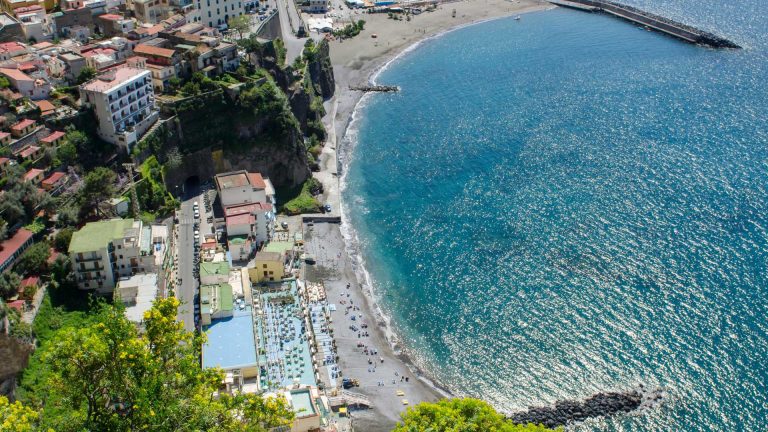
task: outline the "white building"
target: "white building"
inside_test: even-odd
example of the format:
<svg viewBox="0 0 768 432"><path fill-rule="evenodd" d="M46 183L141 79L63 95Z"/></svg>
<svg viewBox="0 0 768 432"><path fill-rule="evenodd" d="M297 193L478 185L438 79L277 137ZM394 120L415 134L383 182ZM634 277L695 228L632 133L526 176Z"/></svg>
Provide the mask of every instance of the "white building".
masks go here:
<svg viewBox="0 0 768 432"><path fill-rule="evenodd" d="M216 175L215 180L218 193L223 207L248 203L265 202L274 204L274 190L268 179L264 179L260 173L251 173L241 170Z"/></svg>
<svg viewBox="0 0 768 432"><path fill-rule="evenodd" d="M163 250L154 243L151 227L143 225L140 220L122 219L112 219L89 223L73 234L69 248L69 252L79 289L90 290L95 289L98 293L105 294L113 292L119 279L145 273L155 273L157 269L155 250Z"/></svg>
<svg viewBox="0 0 768 432"><path fill-rule="evenodd" d="M329 4L329 0L305 0L299 3L302 12L309 13L323 13L327 12Z"/></svg>
<svg viewBox="0 0 768 432"><path fill-rule="evenodd" d="M128 152L139 139L157 120L160 113L155 109L151 75L149 71L137 69L130 67L122 67L105 73L83 85L80 91L82 100L93 108L98 122L98 133L101 138L109 142L125 147Z"/></svg>
<svg viewBox="0 0 768 432"><path fill-rule="evenodd" d="M196 8L200 11L200 15L202 22L210 27L221 29L226 28L228 21L232 18L245 14L245 0L195 0Z"/></svg>

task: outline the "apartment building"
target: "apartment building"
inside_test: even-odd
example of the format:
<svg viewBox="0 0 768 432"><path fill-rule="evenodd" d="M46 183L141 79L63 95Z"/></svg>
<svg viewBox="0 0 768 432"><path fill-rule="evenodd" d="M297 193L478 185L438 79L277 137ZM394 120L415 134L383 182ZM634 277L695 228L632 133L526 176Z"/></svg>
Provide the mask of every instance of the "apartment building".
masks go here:
<svg viewBox="0 0 768 432"><path fill-rule="evenodd" d="M157 271L155 252L151 228L143 224L140 220L124 219L111 219L87 224L73 235L69 248L69 252L79 288L85 290L95 290L100 294L111 294L120 278L129 277L136 274L153 273Z"/></svg>
<svg viewBox="0 0 768 432"><path fill-rule="evenodd" d="M80 90L81 98L93 109L98 122L98 134L102 139L125 148L129 152L133 146L141 137L158 119L159 113L155 108L151 75L149 71L128 67L111 70L103 74L83 85Z"/></svg>
<svg viewBox="0 0 768 432"><path fill-rule="evenodd" d="M245 14L244 0L196 0L195 4L200 13L201 21L211 27L217 28L221 30L226 28L228 21L232 18Z"/></svg>

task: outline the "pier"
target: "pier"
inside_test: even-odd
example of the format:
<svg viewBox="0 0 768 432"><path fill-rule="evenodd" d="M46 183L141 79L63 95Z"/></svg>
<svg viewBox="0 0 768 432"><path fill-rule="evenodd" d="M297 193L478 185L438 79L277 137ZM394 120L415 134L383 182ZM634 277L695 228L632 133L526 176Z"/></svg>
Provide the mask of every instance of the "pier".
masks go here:
<svg viewBox="0 0 768 432"><path fill-rule="evenodd" d="M374 85L370 85L354 86L350 85L348 89L353 91L372 92L398 92L400 87L394 86Z"/></svg>
<svg viewBox="0 0 768 432"><path fill-rule="evenodd" d="M677 38L690 43L716 48L727 48L740 49L740 46L731 41L708 32L653 14L649 13L633 7L606 0L547 0L552 4L568 8L591 12L603 12L645 27Z"/></svg>

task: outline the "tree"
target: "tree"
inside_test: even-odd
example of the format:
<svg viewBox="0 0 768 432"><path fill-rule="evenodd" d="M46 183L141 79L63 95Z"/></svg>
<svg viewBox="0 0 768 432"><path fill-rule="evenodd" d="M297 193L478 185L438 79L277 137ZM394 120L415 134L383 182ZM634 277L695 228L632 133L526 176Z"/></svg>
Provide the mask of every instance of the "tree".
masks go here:
<svg viewBox="0 0 768 432"><path fill-rule="evenodd" d="M11 297L15 295L21 283L21 278L16 272L11 271L0 274L0 297L5 298Z"/></svg>
<svg viewBox="0 0 768 432"><path fill-rule="evenodd" d="M37 430L39 417L39 413L32 409L23 405L21 402L10 403L7 397L0 395L0 430L10 432L31 432Z"/></svg>
<svg viewBox="0 0 768 432"><path fill-rule="evenodd" d="M230 18L227 24L229 28L237 32L238 36L238 40L243 39L243 34L247 33L250 29L251 24L249 15L241 15Z"/></svg>
<svg viewBox="0 0 768 432"><path fill-rule="evenodd" d="M276 427L289 425L293 417L292 412L281 399L266 399L256 395L213 395L225 376L219 369L199 369L199 352L205 339L203 335L186 332L176 318L179 301L173 297L156 301L143 320L145 331L140 335L135 325L126 319L120 306L103 305L95 320L89 324L63 328L52 337L42 356L47 395L37 395L36 400L44 400L42 426L62 430L133 431L138 430L164 431L181 430L251 431L260 432Z"/></svg>
<svg viewBox="0 0 768 432"><path fill-rule="evenodd" d="M77 84L82 84L92 79L96 76L97 72L94 68L90 67L84 67L80 72L77 78Z"/></svg>
<svg viewBox="0 0 768 432"><path fill-rule="evenodd" d="M47 270L47 261L50 256L50 245L46 242L41 242L33 245L26 250L19 260L19 262L14 266L14 270L22 274L44 274Z"/></svg>
<svg viewBox="0 0 768 432"><path fill-rule="evenodd" d="M90 210L98 208L99 203L112 197L115 193L115 188L116 174L111 170L105 167L98 167L86 175L83 182L83 186L80 192L80 196L81 206L86 210Z"/></svg>
<svg viewBox="0 0 768 432"><path fill-rule="evenodd" d="M63 252L67 251L73 234L75 229L69 227L59 230L55 237L54 242L54 246L57 251Z"/></svg>
<svg viewBox="0 0 768 432"><path fill-rule="evenodd" d="M0 241L1 241L5 240L8 236L8 225L6 221L1 218L0 219Z"/></svg>
<svg viewBox="0 0 768 432"><path fill-rule="evenodd" d="M422 403L409 409L401 415L402 420L392 432L462 432L466 431L501 432L546 432L552 430L542 426L532 425L518 425L505 418L486 403L477 399L466 398L462 399L444 399L434 403Z"/></svg>
<svg viewBox="0 0 768 432"><path fill-rule="evenodd" d="M10 87L10 81L4 76L0 76L0 89L4 89Z"/></svg>
<svg viewBox="0 0 768 432"><path fill-rule="evenodd" d="M59 146L56 154L57 158L65 165L73 165L77 160L77 149L76 145L69 141L66 141Z"/></svg>

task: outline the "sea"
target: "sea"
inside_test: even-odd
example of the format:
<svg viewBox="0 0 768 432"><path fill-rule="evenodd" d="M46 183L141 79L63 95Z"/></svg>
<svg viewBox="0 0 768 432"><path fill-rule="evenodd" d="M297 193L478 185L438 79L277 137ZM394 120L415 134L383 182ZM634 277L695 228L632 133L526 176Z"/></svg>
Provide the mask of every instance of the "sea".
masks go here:
<svg viewBox="0 0 768 432"><path fill-rule="evenodd" d="M664 390L663 403L628 414L590 420L568 428L580 431L765 431L768 426L768 4L763 0L626 0L631 4L726 37L745 47L740 50L717 50L691 45L608 16L563 9L548 10L464 27L425 41L392 61L374 77L375 83L401 86L400 93L367 95L357 109L343 144L343 209L350 250L356 253L379 305L406 353L431 377L457 395L479 397L505 413L567 399L583 399L599 392L651 388Z"/></svg>

